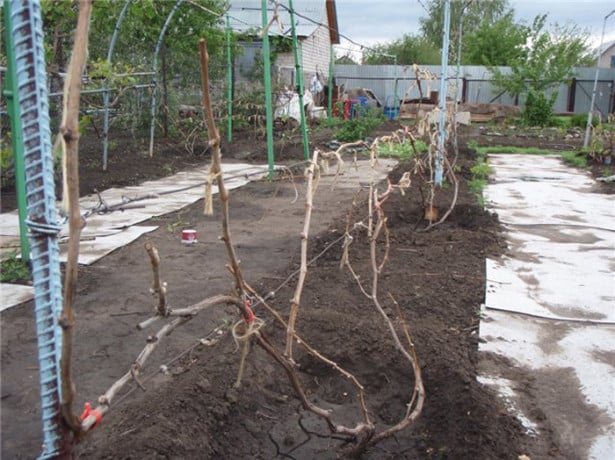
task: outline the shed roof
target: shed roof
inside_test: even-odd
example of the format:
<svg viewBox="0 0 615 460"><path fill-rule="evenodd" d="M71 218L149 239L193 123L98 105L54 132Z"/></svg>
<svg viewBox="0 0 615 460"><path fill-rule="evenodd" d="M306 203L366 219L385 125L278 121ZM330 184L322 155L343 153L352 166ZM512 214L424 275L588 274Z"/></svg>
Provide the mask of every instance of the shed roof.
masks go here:
<svg viewBox="0 0 615 460"><path fill-rule="evenodd" d="M339 35L335 0L293 0L293 6L295 13L295 24L297 37L309 37L321 24L329 27L331 41L334 45L339 43ZM228 11L231 28L238 33L254 30L260 30L262 26L261 0L232 0ZM275 22L269 29L269 35L290 35L290 15L288 9L289 0L277 0L279 5L277 9L278 17L283 29ZM276 2L268 0L267 5L267 11L268 21L273 18Z"/></svg>

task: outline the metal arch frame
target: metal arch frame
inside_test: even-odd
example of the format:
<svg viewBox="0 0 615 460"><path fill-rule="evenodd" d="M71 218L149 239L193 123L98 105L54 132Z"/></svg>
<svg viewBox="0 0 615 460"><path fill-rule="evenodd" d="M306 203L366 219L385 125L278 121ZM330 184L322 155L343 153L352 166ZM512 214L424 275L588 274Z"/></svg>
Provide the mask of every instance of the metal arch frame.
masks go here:
<svg viewBox="0 0 615 460"><path fill-rule="evenodd" d="M106 79L103 84L103 102L104 106L103 119L103 142L102 165L103 172L107 170L108 150L109 115L109 93ZM127 0L120 14L116 23L109 47L106 62L110 64L115 46L121 26L130 7L134 0Z"/></svg>
<svg viewBox="0 0 615 460"><path fill-rule="evenodd" d="M156 114L156 101L158 77L158 57L166 31L173 17L178 9L185 0L177 0L175 4L166 19L162 29L161 29L154 53L153 72L152 86L151 109L150 137L149 152L149 156L153 157L153 150Z"/></svg>

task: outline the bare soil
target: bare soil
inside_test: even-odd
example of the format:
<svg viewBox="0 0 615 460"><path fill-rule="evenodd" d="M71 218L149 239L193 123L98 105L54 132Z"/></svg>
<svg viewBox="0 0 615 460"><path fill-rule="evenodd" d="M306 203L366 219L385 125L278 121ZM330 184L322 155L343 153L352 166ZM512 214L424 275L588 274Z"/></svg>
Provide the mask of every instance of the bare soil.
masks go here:
<svg viewBox="0 0 615 460"><path fill-rule="evenodd" d="M469 139L491 142L483 132L463 133L459 158L461 186L457 205L446 222L425 233L420 176L415 176L410 194L393 196L385 205L392 249L380 280L380 293L389 315L396 316L388 292L397 300L411 331L422 370L428 400L416 424L362 454L365 459L431 458L438 459L516 459L524 453L533 459L574 458L553 442L549 421L537 414L540 436L530 436L490 390L477 383L479 309L484 297L486 256L496 257L506 251L497 217L480 208L466 184L475 155L466 145ZM282 368L257 346L252 347L241 387L234 389L240 355L229 332L219 335L211 331L238 319L235 310L206 310L163 341L143 371L141 381L146 392L134 384L117 399L103 422L78 446L78 458L123 459L150 459L337 458L348 444L328 431L326 424L303 410ZM220 240L219 207L213 217L204 217L202 200L177 212L146 222L160 228L80 271L74 365L78 407L96 398L127 370L159 323L147 331L136 332L135 325L150 316L156 301L148 293L152 272L143 244L153 242L162 256L162 275L168 286L171 307L182 307L230 290L233 282L224 266L227 260ZM309 249L311 259L318 257L309 268L298 324L298 333L315 348L356 375L365 387L370 414L379 428L392 425L403 415L413 384L410 367L400 357L370 301L361 294L353 278L339 268L345 219L356 193L320 188L316 197ZM297 180L300 199L295 202L295 189L288 181L254 182L231 192L231 229L246 280L262 293L275 292L274 306L286 316L296 280L293 276L299 265L299 237L304 215L304 182ZM33 304L2 312L2 458L33 458L40 453L40 423ZM83 195L115 185L128 185L188 168L204 168L209 158L203 147L189 154L182 144L159 140L154 158L144 156L145 144L123 135L111 155L108 172L100 172L100 145L96 138L83 138L81 152L81 189ZM342 422L358 421L355 392L346 379L306 353L298 353L296 362L311 399L336 410ZM266 162L265 140L245 132L223 146L224 158ZM358 231L352 245L351 262L363 280L369 279L369 251L366 233ZM276 162L300 163L303 156L298 135L293 140L281 139L276 143ZM281 348L286 334L259 308L257 314L268 321L263 331ZM199 244L181 245L181 228L197 228ZM444 210L451 201L452 187L437 191L436 206ZM331 140L331 132L318 128L311 137L312 148ZM413 165L402 162L390 176L394 182ZM365 215L365 195L360 195L354 216ZM547 147L549 141L526 139L526 145ZM391 121L376 134L390 133L397 125ZM201 343L202 338L216 338L214 346Z"/></svg>

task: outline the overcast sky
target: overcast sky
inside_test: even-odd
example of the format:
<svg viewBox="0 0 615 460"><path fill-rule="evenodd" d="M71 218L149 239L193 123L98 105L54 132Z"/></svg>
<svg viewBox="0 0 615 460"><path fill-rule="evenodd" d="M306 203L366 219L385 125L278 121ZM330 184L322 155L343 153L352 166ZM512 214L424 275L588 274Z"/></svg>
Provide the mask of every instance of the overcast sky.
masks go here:
<svg viewBox="0 0 615 460"><path fill-rule="evenodd" d="M377 43L388 42L400 38L405 34L420 34L419 18L427 15L421 4L427 4L427 0L336 0L337 13L340 32L354 41L367 46ZM556 22L562 24L573 22L592 33L592 45L599 46L605 16L615 9L615 1L611 0L510 0L509 4L514 8L517 21L525 20L529 25L536 15L547 13L549 22ZM607 19L604 43L615 40L615 13ZM349 47L348 42L343 39L340 48Z"/></svg>

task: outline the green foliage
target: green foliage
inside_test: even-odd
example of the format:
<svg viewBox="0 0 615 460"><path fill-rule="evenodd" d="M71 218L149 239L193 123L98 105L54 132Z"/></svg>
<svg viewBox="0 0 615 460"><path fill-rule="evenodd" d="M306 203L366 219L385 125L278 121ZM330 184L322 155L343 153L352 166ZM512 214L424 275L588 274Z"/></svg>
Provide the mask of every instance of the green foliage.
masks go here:
<svg viewBox="0 0 615 460"><path fill-rule="evenodd" d="M404 140L404 143L388 143L379 146L379 150L378 152L379 156L384 157L396 158L400 160L411 160L415 155L415 153L422 153L427 151L427 146L423 141L419 140L415 141L414 146L412 144L409 140Z"/></svg>
<svg viewBox="0 0 615 460"><path fill-rule="evenodd" d="M0 178L1 186L4 187L11 186L14 182L15 177L14 164L14 160L11 141L11 133L9 132L2 136L0 147Z"/></svg>
<svg viewBox="0 0 615 460"><path fill-rule="evenodd" d="M486 154L480 148L476 153L476 162L470 169L472 177L468 183L469 188L475 195L480 206L484 206L483 190L487 184L488 177L490 172L490 168Z"/></svg>
<svg viewBox="0 0 615 460"><path fill-rule="evenodd" d="M571 151L562 152L562 157L565 162L573 166L581 168L586 168L588 164L587 161L587 156L585 152Z"/></svg>
<svg viewBox="0 0 615 460"><path fill-rule="evenodd" d="M455 0L451 2L450 30L451 44L455 44L455 50L458 42L460 17L463 23L463 29L464 33L477 29L481 24L488 23L494 23L507 14L512 14L512 9L510 8L508 0L485 0L469 2L462 0ZM427 16L420 18L421 28L422 33L426 40L432 43L438 48L442 47L443 34L442 33L442 25L444 21L444 2L440 0L430 0L426 2ZM468 42L462 36L462 47Z"/></svg>
<svg viewBox="0 0 615 460"><path fill-rule="evenodd" d="M391 56L396 56L398 65L407 65L418 64L422 65L439 64L441 60L440 52L438 48L429 41L422 37L406 34L402 38L389 43L377 44L366 51L366 64L394 64L393 60Z"/></svg>
<svg viewBox="0 0 615 460"><path fill-rule="evenodd" d="M367 111L360 116L347 120L342 120L338 127L334 130L334 135L337 140L341 142L351 142L365 139L374 129L382 124L384 120L383 117L376 117Z"/></svg>
<svg viewBox="0 0 615 460"><path fill-rule="evenodd" d="M510 11L494 22L483 20L477 28L465 31L462 38L463 42L462 60L465 65L507 66L520 58L527 38L528 28L514 22L514 13Z"/></svg>
<svg viewBox="0 0 615 460"><path fill-rule="evenodd" d="M612 124L600 123L593 129L590 148L590 157L595 161L602 163L607 156L612 157L615 153L615 126Z"/></svg>
<svg viewBox="0 0 615 460"><path fill-rule="evenodd" d="M245 129L251 126L258 128L264 126L265 120L264 115L266 111L265 102L265 92L263 86L252 86L249 90L238 92L236 97L233 101L233 129ZM225 110L224 106L221 110Z"/></svg>
<svg viewBox="0 0 615 460"><path fill-rule="evenodd" d="M0 263L0 282L15 282L26 281L31 278L29 266L19 258L17 256L17 252L12 252L8 257Z"/></svg>
<svg viewBox="0 0 615 460"><path fill-rule="evenodd" d="M553 155L560 154L560 151L544 149L532 147L499 146L471 147L469 142L467 146L476 150L478 154L484 156L490 153L507 154L520 154L543 155Z"/></svg>
<svg viewBox="0 0 615 460"><path fill-rule="evenodd" d="M522 116L524 123L530 126L545 126L549 125L553 116L553 105L555 101L556 94L551 94L550 98L547 98L544 92L538 92L531 88L530 88L528 92Z"/></svg>
<svg viewBox="0 0 615 460"><path fill-rule="evenodd" d="M222 59L225 35L222 22L217 15L205 10L223 13L225 3L221 0L192 0L181 5L176 11L165 34L163 46L167 67L171 69L183 69L173 71L179 78L193 80L193 75L199 73L198 52L198 40L204 37L207 41L208 49L212 62L217 58ZM124 63L132 67L151 69L153 61L153 51L164 23L176 2L148 0L135 0L130 6L120 29L113 56L113 63ZM48 63L54 70L65 71L71 50L79 3L71 0L49 0L41 2ZM106 60L111 38L121 11L125 5L125 1L99 1L94 3L90 28L89 49L90 62L94 63ZM102 72L108 78L110 72Z"/></svg>
<svg viewBox="0 0 615 460"><path fill-rule="evenodd" d="M553 127L562 128L568 128L571 126L570 123L570 117L558 116L553 115L550 120L549 125L549 126Z"/></svg>
<svg viewBox="0 0 615 460"><path fill-rule="evenodd" d="M581 128L585 129L587 125L588 114L574 114L570 119L570 126L575 127ZM591 124L594 129L600 122L599 117L595 115L592 115L592 119Z"/></svg>
<svg viewBox="0 0 615 460"><path fill-rule="evenodd" d="M547 15L540 15L535 18L531 27L527 28L527 44L521 48L519 54L509 63L511 74L505 74L495 66L490 69L493 73L496 86L514 97L523 94L527 87L537 92L542 92L565 80L573 77L573 67L586 63L590 50L588 44L588 34L575 26L563 26L553 25L549 31L546 27Z"/></svg>

